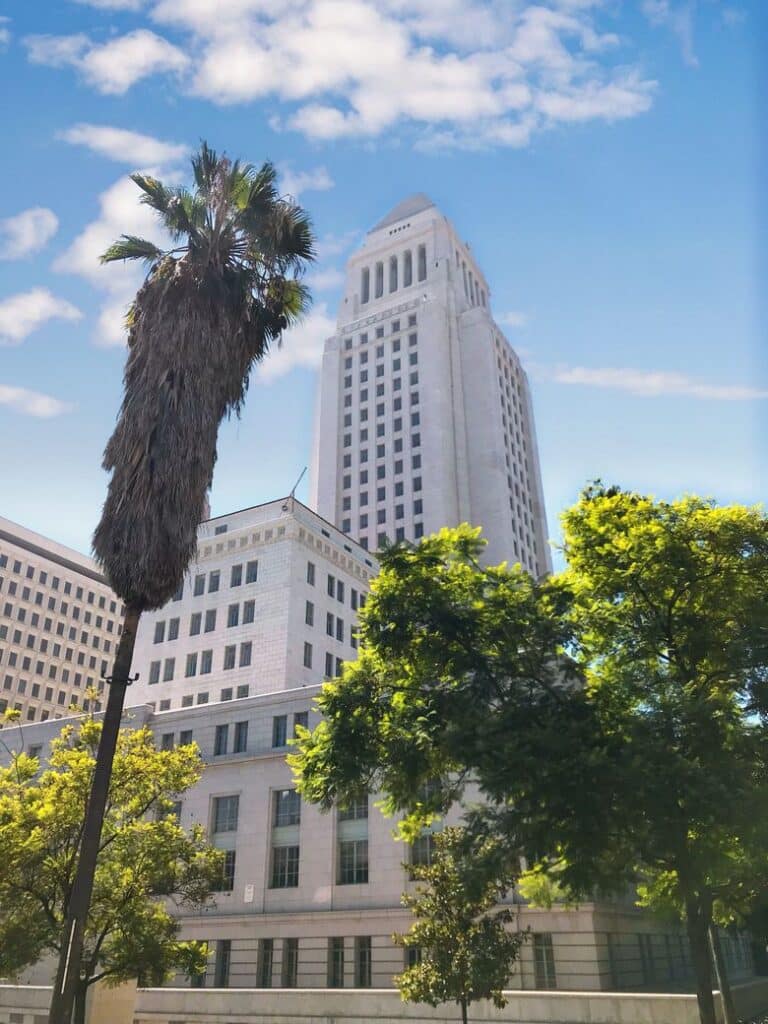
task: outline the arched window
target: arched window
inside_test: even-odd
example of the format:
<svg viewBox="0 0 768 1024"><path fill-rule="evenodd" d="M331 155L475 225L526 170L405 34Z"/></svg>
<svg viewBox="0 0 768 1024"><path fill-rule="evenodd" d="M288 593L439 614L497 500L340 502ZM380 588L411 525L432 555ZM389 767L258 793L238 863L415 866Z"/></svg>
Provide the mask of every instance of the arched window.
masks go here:
<svg viewBox="0 0 768 1024"><path fill-rule="evenodd" d="M486 294L484 289L481 289L481 300L483 307L486 307Z"/></svg>
<svg viewBox="0 0 768 1024"><path fill-rule="evenodd" d="M420 245L417 250L418 272L418 281L420 282L426 280L427 275L426 258L426 245Z"/></svg>
<svg viewBox="0 0 768 1024"><path fill-rule="evenodd" d="M370 272L369 268L364 268L361 273L361 303L367 303L370 298Z"/></svg>
<svg viewBox="0 0 768 1024"><path fill-rule="evenodd" d="M467 270L466 265L464 262L462 265L463 279L463 283L465 295L468 299L468 289Z"/></svg>
<svg viewBox="0 0 768 1024"><path fill-rule="evenodd" d="M473 275L471 269L468 273L469 291L469 296L470 304L474 304L474 280Z"/></svg>
<svg viewBox="0 0 768 1024"><path fill-rule="evenodd" d="M397 290L398 286L398 261L396 256L391 256L389 262L389 292L391 293Z"/></svg>
<svg viewBox="0 0 768 1024"><path fill-rule="evenodd" d="M404 253L403 260L403 287L408 287L412 284L413 280L412 254L409 249Z"/></svg>
<svg viewBox="0 0 768 1024"><path fill-rule="evenodd" d="M382 262L377 262L375 266L375 290L374 297L378 298L382 297L384 289L384 270Z"/></svg>

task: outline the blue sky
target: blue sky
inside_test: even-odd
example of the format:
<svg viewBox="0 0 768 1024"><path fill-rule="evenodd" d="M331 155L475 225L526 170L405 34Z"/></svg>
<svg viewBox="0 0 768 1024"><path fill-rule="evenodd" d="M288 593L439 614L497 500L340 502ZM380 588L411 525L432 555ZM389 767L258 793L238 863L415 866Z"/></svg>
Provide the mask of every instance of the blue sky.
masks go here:
<svg viewBox="0 0 768 1024"><path fill-rule="evenodd" d="M592 477L671 497L690 490L711 494L721 501L761 501L765 495L768 392L764 283L766 266L758 247L765 155L761 142L759 53L766 48L763 0L327 0L84 0L0 5L0 65L4 138L0 208L0 436L3 456L0 513L85 551L107 485L99 460L119 404L124 353L121 314L137 282L123 267L99 268L96 256L121 231L152 231L125 174L139 167L183 179L187 152L201 139L255 163L270 158L281 170L283 185L311 211L320 242L313 313L253 379L244 416L223 428L211 502L215 514L285 494L310 458L316 366L324 337L332 332L343 261L371 225L411 191L427 191L472 245L491 285L493 310L531 375L550 528L556 534L558 513Z"/></svg>

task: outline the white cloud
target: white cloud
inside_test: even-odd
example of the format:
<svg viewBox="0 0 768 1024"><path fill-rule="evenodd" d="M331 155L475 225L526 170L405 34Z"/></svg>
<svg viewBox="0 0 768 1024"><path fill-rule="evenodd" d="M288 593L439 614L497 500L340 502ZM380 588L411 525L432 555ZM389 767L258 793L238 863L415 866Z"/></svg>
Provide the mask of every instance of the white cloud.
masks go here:
<svg viewBox="0 0 768 1024"><path fill-rule="evenodd" d="M282 188L285 193L297 198L305 191L326 191L334 188L334 181L325 167L317 167L307 171L295 171L286 166L280 169L280 176Z"/></svg>
<svg viewBox="0 0 768 1024"><path fill-rule="evenodd" d="M59 223L57 216L49 209L42 207L33 207L9 218L0 221L0 259L8 260L24 258L40 251L55 234Z"/></svg>
<svg viewBox="0 0 768 1024"><path fill-rule="evenodd" d="M666 27L677 37L680 44L684 62L691 67L698 67L699 63L694 50L694 15L696 0L680 0L676 3L671 0L642 0L642 10L645 15L652 25Z"/></svg>
<svg viewBox="0 0 768 1024"><path fill-rule="evenodd" d="M136 11L141 9L144 5L144 0L76 0L76 2L99 9L110 10L125 10Z"/></svg>
<svg viewBox="0 0 768 1024"><path fill-rule="evenodd" d="M204 0L156 0L148 14L155 26L172 26L182 39L178 47L145 28L98 45L86 36L34 37L29 43L31 60L76 67L100 91L119 94L146 75L168 70L182 75L182 89L219 104L269 101L272 125L295 130L314 140L395 138L402 129L415 134L422 148L461 147L467 149L527 146L534 135L554 124L639 116L650 107L655 86L633 62L627 43L612 30L610 5L603 0L338 0L231 0L223 5ZM101 5L132 0L90 0Z"/></svg>
<svg viewBox="0 0 768 1024"><path fill-rule="evenodd" d="M544 370L542 375L563 384L582 385L625 392L644 397L675 396L710 400L743 401L768 399L768 389L726 384L711 384L699 381L680 373L665 371L650 371L627 368L597 368L558 366L553 369Z"/></svg>
<svg viewBox="0 0 768 1024"><path fill-rule="evenodd" d="M345 281L345 276L344 272L336 268L319 268L312 271L307 275L306 280L307 284L313 289L317 291L323 291L334 290L341 287Z"/></svg>
<svg viewBox="0 0 768 1024"><path fill-rule="evenodd" d="M0 405L5 405L19 412L39 418L51 418L73 410L73 405L42 393L24 388L0 384Z"/></svg>
<svg viewBox="0 0 768 1024"><path fill-rule="evenodd" d="M147 206L139 202L139 190L127 175L118 180L99 197L100 213L54 262L54 270L65 273L74 273L85 278L105 294L99 317L95 343L104 346L118 346L125 342L124 316L144 276L141 265L131 262L100 265L99 258L111 243L125 232L145 237L161 245L167 244L155 215Z"/></svg>
<svg viewBox="0 0 768 1024"><path fill-rule="evenodd" d="M497 322L501 325L512 328L523 328L528 324L529 320L528 314L518 311L508 311L496 317Z"/></svg>
<svg viewBox="0 0 768 1024"><path fill-rule="evenodd" d="M185 145L167 142L160 140L148 135L110 126L85 123L79 123L66 130L59 133L58 137L72 144L83 145L102 156L117 162L124 163L134 167L148 167L178 160L186 154L189 149Z"/></svg>
<svg viewBox="0 0 768 1024"><path fill-rule="evenodd" d="M11 37L11 33L8 27L7 27L10 22L9 18L4 16L0 16L0 50L4 49L10 42Z"/></svg>
<svg viewBox="0 0 768 1024"><path fill-rule="evenodd" d="M79 320L83 314L68 301L55 296L46 288L35 288L26 292L18 293L0 301L0 345L17 345L24 341L26 337L52 319Z"/></svg>
<svg viewBox="0 0 768 1024"><path fill-rule="evenodd" d="M316 247L317 258L320 262L328 258L345 254L359 243L360 235L358 231L353 230L340 235L329 233L322 236L317 240Z"/></svg>
<svg viewBox="0 0 768 1024"><path fill-rule="evenodd" d="M281 346L274 348L259 366L257 372L261 380L268 381L278 378L296 368L315 368L320 364L325 341L336 332L336 320L330 316L326 303L319 303L309 313L302 322L285 332Z"/></svg>
<svg viewBox="0 0 768 1024"><path fill-rule="evenodd" d="M88 83L104 94L122 95L134 84L144 78L159 73L179 73L187 67L189 59L184 52L150 30L138 29L125 35L116 37L103 44L94 43L84 34L65 36L38 35L25 38L31 62L58 67L69 65L78 69Z"/></svg>

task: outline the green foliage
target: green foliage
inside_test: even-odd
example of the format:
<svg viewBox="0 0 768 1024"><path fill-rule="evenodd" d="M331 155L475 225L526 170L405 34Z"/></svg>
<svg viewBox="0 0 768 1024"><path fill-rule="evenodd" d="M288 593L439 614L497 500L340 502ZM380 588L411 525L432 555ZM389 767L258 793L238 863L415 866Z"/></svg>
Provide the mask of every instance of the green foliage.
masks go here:
<svg viewBox="0 0 768 1024"><path fill-rule="evenodd" d="M403 895L403 904L410 908L417 919L407 934L393 936L397 944L420 950L420 960L403 971L395 980L405 1000L436 1005L450 1000L460 1004L464 1013L470 1002L491 998L497 1007L503 1007L506 1001L502 995L525 935L507 930L513 919L509 908L495 909L511 884L512 878L488 876L487 861L497 862L496 840L487 839L473 844L462 828L448 828L434 836L435 851L430 866L411 866L412 874L419 883L414 892Z"/></svg>
<svg viewBox="0 0 768 1024"><path fill-rule="evenodd" d="M86 932L81 978L86 984L104 978L112 984L135 977L147 983L159 983L175 970L199 970L204 956L202 944L178 942L178 922L170 915L166 897L178 905L203 906L222 873L222 854L209 846L199 825L187 832L180 827L173 812L173 802L199 779L202 766L197 746L191 745L168 751L156 751L150 730L144 728L120 732ZM17 752L8 767L0 769L0 976L12 977L47 953L58 952L64 914L72 889L76 857L101 729L101 723L87 717L77 725L66 725L52 745L49 765L41 772L38 760Z"/></svg>
<svg viewBox="0 0 768 1024"><path fill-rule="evenodd" d="M538 583L517 568L482 567L480 533L466 526L441 532L415 547L402 544L383 552L382 569L363 614L360 656L318 698L324 721L311 735L304 734L292 762L304 797L328 807L362 785L382 790L385 811L405 815L404 832L410 836L462 795L469 778L485 800L465 813L471 834L499 837L510 860L523 852L534 867L524 883L536 900L589 898L636 887L641 905L686 918L698 979L702 1018L713 1020L707 925L744 919L768 883L768 523L762 511L689 497L667 503L596 484L563 516L566 571ZM422 799L425 783L438 778L443 784L429 800Z"/></svg>

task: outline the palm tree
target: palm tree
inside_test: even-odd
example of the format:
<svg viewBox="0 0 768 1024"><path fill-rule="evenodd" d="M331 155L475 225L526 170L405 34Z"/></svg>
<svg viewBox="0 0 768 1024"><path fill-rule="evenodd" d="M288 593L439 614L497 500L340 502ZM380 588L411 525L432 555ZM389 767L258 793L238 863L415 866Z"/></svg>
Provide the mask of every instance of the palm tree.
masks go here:
<svg viewBox="0 0 768 1024"><path fill-rule="evenodd" d="M128 314L128 354L124 377L124 396L116 427L105 449L103 465L112 474L103 513L93 538L94 551L113 589L125 603L123 630L116 654L93 783L80 850L78 872L63 933L62 952L49 1018L50 1024L69 1024L79 971L83 929L88 908L103 815L138 623L141 612L163 606L177 591L196 548L196 538L215 464L218 429L224 416L241 411L251 370L279 340L284 329L304 313L310 299L300 277L315 254L310 218L293 200L278 196L275 168L267 162L259 169L220 157L204 143L192 160L195 190L168 186L146 174L131 175L142 193L141 201L154 209L173 246L166 250L133 235L124 235L103 254L101 261L142 260L149 269Z"/></svg>

